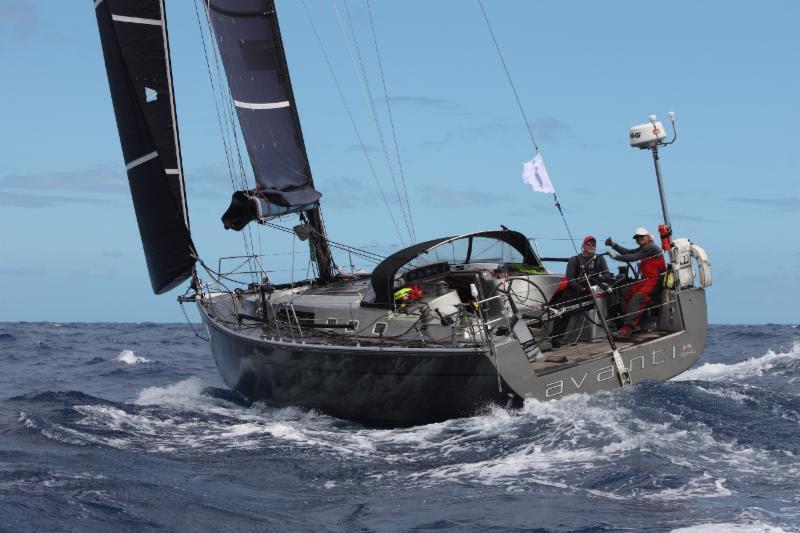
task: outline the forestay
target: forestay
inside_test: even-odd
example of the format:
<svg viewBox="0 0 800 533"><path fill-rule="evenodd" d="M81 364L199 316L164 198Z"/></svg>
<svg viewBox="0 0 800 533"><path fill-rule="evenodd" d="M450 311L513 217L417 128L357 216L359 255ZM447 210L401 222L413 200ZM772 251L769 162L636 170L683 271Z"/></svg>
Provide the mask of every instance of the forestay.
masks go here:
<svg viewBox="0 0 800 533"><path fill-rule="evenodd" d="M190 235L184 187L182 166L174 101L165 11L163 0L94 0L94 4L123 154L134 206L153 291L158 294L168 291L191 276L197 255Z"/></svg>

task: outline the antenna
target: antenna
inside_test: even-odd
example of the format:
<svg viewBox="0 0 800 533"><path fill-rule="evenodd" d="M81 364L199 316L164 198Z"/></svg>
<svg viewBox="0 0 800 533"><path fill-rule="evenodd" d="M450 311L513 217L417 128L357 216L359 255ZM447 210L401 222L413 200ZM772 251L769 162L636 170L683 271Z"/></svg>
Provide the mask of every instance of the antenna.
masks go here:
<svg viewBox="0 0 800 533"><path fill-rule="evenodd" d="M664 146L674 143L677 137L676 129L675 112L671 111L667 113L669 117L672 125L673 133L673 138L668 142L663 143Z"/></svg>
<svg viewBox="0 0 800 533"><path fill-rule="evenodd" d="M666 137L666 133L662 124L657 121L656 115L652 114L648 116L649 124L643 124L630 128L630 143L632 147L636 147L642 149L648 149L652 151L659 192L664 220L667 230L671 232L671 224L667 206L660 165L658 149L661 146L667 146L675 142L677 136L675 122L675 113L671 111L668 114L673 130L673 136L671 140L665 141Z"/></svg>

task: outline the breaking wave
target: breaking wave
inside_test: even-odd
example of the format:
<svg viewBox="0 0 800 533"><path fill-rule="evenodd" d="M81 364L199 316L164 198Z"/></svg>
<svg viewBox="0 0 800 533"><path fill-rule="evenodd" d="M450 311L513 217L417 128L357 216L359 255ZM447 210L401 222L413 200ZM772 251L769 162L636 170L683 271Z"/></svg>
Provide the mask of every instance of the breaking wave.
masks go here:
<svg viewBox="0 0 800 533"><path fill-rule="evenodd" d="M20 442L18 456L3 456L11 471L0 465L0 497L17 494L19 503L31 497L52 506L52 493L70 510L78 493L81 505L103 507L116 519L131 507L130 486L161 515L153 522L169 529L173 509L199 500L209 505L217 525L234 524L242 531L255 526L247 502L277 501L287 506L280 518L298 529L360 529L378 529L396 519L399 529L450 527L470 530L510 527L507 516L521 516L518 526L548 529L643 530L777 532L800 519L796 489L800 473L800 398L792 381L800 377L800 342L794 329L768 348L762 344L753 352L748 343L764 343L760 328L738 337L733 327L711 340L728 351L668 382L645 382L611 392L570 396L547 402L528 400L516 411L489 407L478 416L409 428L375 429L298 408L277 408L249 401L221 386L211 362L196 358L196 347L177 343L173 334L153 335L149 327L147 336L134 336L115 328L102 350L81 352L74 360L75 375L86 379L80 390L50 391L13 396L0 412L4 442ZM406 518L376 518L375 509L393 500ZM201 482L222 476L234 482L214 497ZM434 501L447 519L431 521L420 503ZM358 517L329 523L322 507ZM296 511L310 501L318 504L315 519ZM16 336L26 342L39 337L38 330ZM136 516L154 517L147 506L138 508ZM46 450L31 462L28 448ZM154 482L164 501L151 498ZM258 520L276 510L259 508ZM199 479L194 488L180 483L187 479ZM57 377L47 377L46 388L59 383ZM71 328L69 335L83 335L81 328ZM51 463L49 453L61 454Z"/></svg>
<svg viewBox="0 0 800 533"><path fill-rule="evenodd" d="M789 531L763 522L745 523L704 523L684 528L673 529L671 533L787 533Z"/></svg>
<svg viewBox="0 0 800 533"><path fill-rule="evenodd" d="M761 376L768 372L776 369L781 370L791 369L796 370L800 362L800 341L795 340L791 349L785 352L776 352L769 350L766 354L759 357L751 357L744 361L731 364L717 363L706 363L696 368L690 369L676 377L671 381L703 380L707 381L730 380Z"/></svg>
<svg viewBox="0 0 800 533"><path fill-rule="evenodd" d="M124 350L120 352L116 359L119 363L120 362L124 363L128 365L132 365L151 362L150 360L144 357L138 356L131 350Z"/></svg>
<svg viewBox="0 0 800 533"><path fill-rule="evenodd" d="M332 460L356 460L365 467L369 483L384 483L388 477L407 484L427 486L450 482L496 486L512 492L543 486L614 500L646 499L657 501L672 501L729 496L734 493L727 480L729 476L758 478L770 474L776 481L798 479L800 470L790 450L769 450L757 443L741 444L699 417L691 421L667 410L653 412L644 397L682 394L668 389L679 385L652 384L613 393L569 396L555 401L528 400L518 413L496 408L481 416L404 429L368 429L310 411L293 408L278 409L259 404L249 405L220 396L199 378L190 378L165 387L153 387L142 390L133 404L99 403L90 397L68 396L62 399L71 406L72 415L63 420L20 412L19 422L51 439L75 445L99 445L140 452L185 455L230 453L239 450L277 451L299 457L327 457Z"/></svg>

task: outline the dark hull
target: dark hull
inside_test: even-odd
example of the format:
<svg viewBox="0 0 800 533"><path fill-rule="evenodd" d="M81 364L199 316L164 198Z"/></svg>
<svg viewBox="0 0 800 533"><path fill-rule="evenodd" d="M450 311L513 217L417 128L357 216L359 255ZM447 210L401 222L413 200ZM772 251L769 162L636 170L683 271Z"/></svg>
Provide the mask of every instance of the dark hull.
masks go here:
<svg viewBox="0 0 800 533"><path fill-rule="evenodd" d="M296 406L319 410L336 417L359 421L370 425L393 426L421 424L473 415L488 404L508 404L510 389L502 382L503 394L499 391L497 369L482 352L464 350L442 351L350 349L307 347L293 343L283 343L249 338L226 328L207 316L200 305L201 313L210 333L211 347L218 369L226 383L250 400L263 400L274 406Z"/></svg>
<svg viewBox="0 0 800 533"><path fill-rule="evenodd" d="M221 375L228 385L252 401L262 400L273 406L295 406L318 410L330 415L378 426L398 426L428 423L473 415L490 404L521 405L523 398L554 399L570 393L590 393L617 388L621 385L607 347L599 342L596 356L587 361L554 366L552 370L538 369L526 359L518 342L508 339L497 347L499 372L486 352L468 349L428 349L327 346L270 340L231 329L210 316L203 305L198 306L209 331L212 352ZM665 380L683 372L695 363L703 351L706 335L706 305L704 291L699 290L681 295L681 311L676 300L669 307L684 318L685 329L658 339L621 349L623 360L634 382L648 379Z"/></svg>

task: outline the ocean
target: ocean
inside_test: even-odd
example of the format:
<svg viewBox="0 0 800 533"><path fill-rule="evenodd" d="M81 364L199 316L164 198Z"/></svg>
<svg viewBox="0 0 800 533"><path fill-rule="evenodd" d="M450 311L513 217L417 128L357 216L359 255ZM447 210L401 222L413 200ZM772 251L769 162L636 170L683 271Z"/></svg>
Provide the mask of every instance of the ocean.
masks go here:
<svg viewBox="0 0 800 533"><path fill-rule="evenodd" d="M669 382L646 382L608 393L572 396L549 402L528 401L517 412L489 406L474 417L403 429L373 429L313 412L249 403L225 387L215 369L208 346L186 324L0 323L0 531L389 531L423 529L470 531L800 531L800 328L796 326L711 326L705 354L693 368Z"/></svg>

